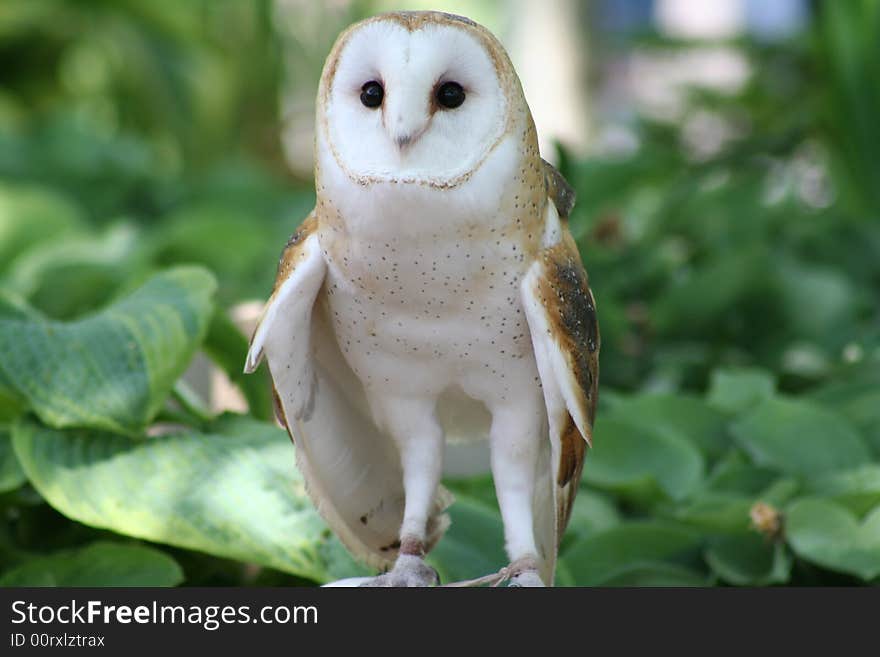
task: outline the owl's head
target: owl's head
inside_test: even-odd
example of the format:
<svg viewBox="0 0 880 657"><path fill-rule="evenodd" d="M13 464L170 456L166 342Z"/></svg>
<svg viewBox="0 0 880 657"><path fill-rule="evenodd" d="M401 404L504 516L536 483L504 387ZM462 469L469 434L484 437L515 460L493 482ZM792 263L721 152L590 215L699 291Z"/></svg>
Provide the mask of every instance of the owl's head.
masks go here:
<svg viewBox="0 0 880 657"><path fill-rule="evenodd" d="M339 37L326 62L318 94L317 115L318 148L326 147L338 164L349 176L361 182L390 181L425 181L448 186L480 165L510 129L511 108L524 106L520 85L503 47L489 31L467 19L437 12L403 12L383 15L353 25Z"/></svg>

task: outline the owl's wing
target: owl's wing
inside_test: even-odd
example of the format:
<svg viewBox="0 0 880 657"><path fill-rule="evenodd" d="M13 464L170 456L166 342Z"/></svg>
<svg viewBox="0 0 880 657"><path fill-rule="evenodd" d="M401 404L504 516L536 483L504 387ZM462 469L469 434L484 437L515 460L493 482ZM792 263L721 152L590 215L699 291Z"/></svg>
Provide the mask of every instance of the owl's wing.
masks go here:
<svg viewBox="0 0 880 657"><path fill-rule="evenodd" d="M597 400L599 336L595 302L589 287L587 275L564 216L560 219L555 209L562 207L568 213L573 203L573 194L559 173L545 163L545 177L548 181L548 193L554 207L548 207L548 226L544 246L522 280L521 292L544 395L550 431L552 476L554 480L555 520L555 541L557 545L567 524L577 491L587 445L591 444L593 424ZM555 176L546 174L548 168Z"/></svg>
<svg viewBox="0 0 880 657"><path fill-rule="evenodd" d="M291 237L282 254L273 292L265 307L252 338L245 366L245 373L252 373L266 354L275 390L292 418L298 419L309 415L314 398L316 383L310 344L312 311L326 273L326 265L319 246L314 215L310 215Z"/></svg>
<svg viewBox="0 0 880 657"><path fill-rule="evenodd" d="M374 424L360 380L347 365L336 339L321 291L327 269L318 239L316 218L313 214L299 227L283 253L274 290L252 339L245 370L251 372L265 357L273 380L277 417L294 441L297 465L305 481L307 492L326 522L356 558L380 569L393 564L399 550L398 536L404 509L403 479L397 452L392 439ZM443 511L450 504L452 496L441 487L428 523L427 542L430 549L442 535L450 521Z"/></svg>

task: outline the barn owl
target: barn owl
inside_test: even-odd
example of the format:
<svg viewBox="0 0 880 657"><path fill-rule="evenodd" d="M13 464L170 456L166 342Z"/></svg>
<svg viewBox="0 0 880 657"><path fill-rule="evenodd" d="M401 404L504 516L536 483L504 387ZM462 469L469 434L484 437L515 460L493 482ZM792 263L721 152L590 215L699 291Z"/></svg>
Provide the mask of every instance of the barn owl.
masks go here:
<svg viewBox="0 0 880 657"><path fill-rule="evenodd" d="M516 73L501 44L489 31L466 18L435 12L403 12L381 15L353 25L339 37L327 59L318 90L315 149L316 207L291 237L281 257L275 286L251 341L245 369L251 373L265 357L274 384L277 416L294 441L297 462L318 511L354 556L384 572L366 582L375 586L420 586L437 584L436 572L422 561L450 524L445 510L453 498L440 482L445 440L489 440L492 473L504 530L511 586L552 585L559 540L570 515L591 434L597 399L599 335L592 292L566 221L575 200L572 188L539 154L535 128Z"/></svg>

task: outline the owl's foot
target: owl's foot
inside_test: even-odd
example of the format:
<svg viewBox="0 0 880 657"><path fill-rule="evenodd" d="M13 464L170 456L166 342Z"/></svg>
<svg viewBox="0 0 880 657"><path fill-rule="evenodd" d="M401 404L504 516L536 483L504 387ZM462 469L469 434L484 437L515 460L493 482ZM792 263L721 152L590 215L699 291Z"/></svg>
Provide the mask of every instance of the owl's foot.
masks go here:
<svg viewBox="0 0 880 657"><path fill-rule="evenodd" d="M398 558L392 570L381 575L368 579L359 586L364 587L427 587L439 585L439 576L436 570L424 563L421 557L413 555L401 554Z"/></svg>
<svg viewBox="0 0 880 657"><path fill-rule="evenodd" d="M538 565L535 559L531 557L526 557L513 561L507 568L510 578L509 587L544 587L545 585L538 573Z"/></svg>

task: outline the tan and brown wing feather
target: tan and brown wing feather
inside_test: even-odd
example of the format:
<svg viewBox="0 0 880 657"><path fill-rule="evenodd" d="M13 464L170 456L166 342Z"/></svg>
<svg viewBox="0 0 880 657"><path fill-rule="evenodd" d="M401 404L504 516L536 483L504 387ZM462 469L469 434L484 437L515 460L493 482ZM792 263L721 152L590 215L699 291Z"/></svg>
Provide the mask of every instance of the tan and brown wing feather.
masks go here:
<svg viewBox="0 0 880 657"><path fill-rule="evenodd" d="M306 239L318 231L318 222L314 209L302 222L290 237L281 254L273 289L273 296L277 293L280 287L302 260L304 256L304 246Z"/></svg>
<svg viewBox="0 0 880 657"><path fill-rule="evenodd" d="M561 538L562 533L567 525L576 494L586 454L586 445L592 441L592 431L598 397L599 352L600 338L595 305L586 274L573 239L565 226L563 240L542 252L545 275L540 279L539 292L545 308L552 337L564 355L569 370L576 384L576 400L580 417L584 419L582 429L587 433L583 434L569 411L560 424L559 453L556 476L557 492L557 539Z"/></svg>
<svg viewBox="0 0 880 657"><path fill-rule="evenodd" d="M551 440L556 445L553 478L555 486L556 514L556 540L560 540L569 519L577 492L588 446L591 442L598 395L599 355L600 337L595 304L587 276L576 245L568 229L568 217L575 203L575 192L561 174L547 162L542 160L544 182L548 200L553 203L560 218L560 238L553 244L544 248L538 253L536 267L528 279L533 307L530 328L540 333L536 355L543 361L541 369L542 381L548 394ZM553 381L544 380L549 375Z"/></svg>

